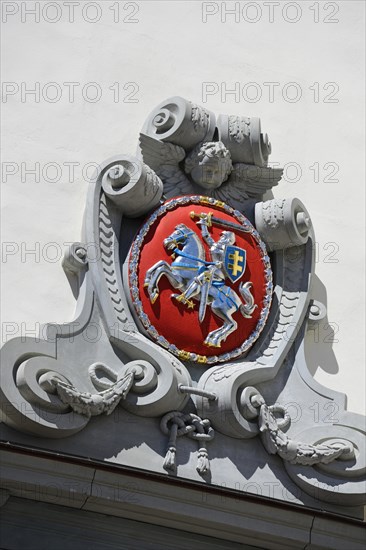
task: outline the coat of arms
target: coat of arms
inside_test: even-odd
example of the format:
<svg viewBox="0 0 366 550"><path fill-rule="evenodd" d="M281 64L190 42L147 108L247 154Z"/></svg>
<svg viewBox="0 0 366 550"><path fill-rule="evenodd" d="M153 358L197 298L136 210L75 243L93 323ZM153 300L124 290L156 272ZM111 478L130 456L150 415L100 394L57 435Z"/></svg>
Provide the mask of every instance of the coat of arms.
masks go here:
<svg viewBox="0 0 366 550"><path fill-rule="evenodd" d="M268 165L271 145L257 117L219 115L218 119L212 112L177 96L160 103L147 118L140 134L137 156L118 155L101 163L90 188L84 220L83 242L74 243L66 253L62 264L78 301L77 318L70 323L44 326L41 338L13 338L2 349L0 400L3 425L41 437L41 446L49 438L60 438L75 434L90 424L90 432L78 445L77 452L91 458L96 449L88 446L103 432L101 426L94 432L92 416L116 414L115 421L123 425L125 409L136 418L139 437L147 424L150 438L168 437L168 447L163 461L160 442L149 449L155 469L181 473L177 457L177 437L188 436L199 444L196 467L186 460L184 476L197 481L197 474L209 484L227 483L222 457L242 482L257 485L263 481L261 464L269 463L265 478L270 486L279 488L275 496L283 499L284 490L301 489L297 503L328 501L337 506L361 506L364 501L364 417L346 411L344 396L321 386L309 374L305 349L306 333L326 317L326 308L313 294L314 257L314 231L306 208L297 198L263 198L281 180L282 170ZM143 445L134 442L132 455L127 437L132 431L120 429L122 456L136 458L146 467ZM314 401L321 411L334 404L338 418L313 424L309 410ZM213 446L215 459L210 467L207 445ZM264 446L251 444L248 440L259 435ZM294 422L289 404L301 410ZM94 340L87 329L92 328L97 336ZM276 475L284 467L289 475ZM270 457L276 453L284 463Z"/></svg>
<svg viewBox="0 0 366 550"><path fill-rule="evenodd" d="M266 248L258 233L245 217L224 203L204 196L189 196L166 201L144 224L132 248L130 267L130 277L135 310L147 333L161 345L182 359L211 364L239 356L250 347L259 336L269 312L272 288L272 273ZM136 275L139 284L134 284Z"/></svg>

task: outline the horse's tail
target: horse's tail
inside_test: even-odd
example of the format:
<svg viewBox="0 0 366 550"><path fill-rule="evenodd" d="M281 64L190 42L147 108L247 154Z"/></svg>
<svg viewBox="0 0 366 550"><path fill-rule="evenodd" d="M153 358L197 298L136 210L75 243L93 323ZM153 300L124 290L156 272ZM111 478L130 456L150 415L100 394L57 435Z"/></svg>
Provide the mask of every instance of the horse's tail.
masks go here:
<svg viewBox="0 0 366 550"><path fill-rule="evenodd" d="M251 315L258 306L254 302L254 298L251 292L252 283L250 282L244 283L246 284L240 283L239 290L241 295L245 303L240 305L240 310L242 314L245 318L251 318Z"/></svg>

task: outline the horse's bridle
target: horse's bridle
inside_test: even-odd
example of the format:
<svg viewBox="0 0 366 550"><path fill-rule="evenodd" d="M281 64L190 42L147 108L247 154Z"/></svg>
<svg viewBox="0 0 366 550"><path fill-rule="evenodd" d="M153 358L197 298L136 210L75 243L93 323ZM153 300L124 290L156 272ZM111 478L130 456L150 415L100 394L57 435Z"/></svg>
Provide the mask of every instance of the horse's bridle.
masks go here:
<svg viewBox="0 0 366 550"><path fill-rule="evenodd" d="M178 246L178 244L182 243L187 237L195 233L191 230L187 228L187 231L184 230L179 228L176 228L174 232L182 233L181 234L181 235L174 239L171 239L175 246Z"/></svg>

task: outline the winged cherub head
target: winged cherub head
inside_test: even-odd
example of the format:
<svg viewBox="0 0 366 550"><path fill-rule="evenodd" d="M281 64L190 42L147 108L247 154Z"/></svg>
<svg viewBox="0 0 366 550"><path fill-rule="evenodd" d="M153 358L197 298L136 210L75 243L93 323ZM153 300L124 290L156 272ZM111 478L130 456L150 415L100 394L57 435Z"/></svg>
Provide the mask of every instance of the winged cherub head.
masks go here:
<svg viewBox="0 0 366 550"><path fill-rule="evenodd" d="M217 142L208 142L199 144L187 155L184 166L186 174L190 174L195 183L206 189L216 189L225 181L226 181L232 170L232 163L230 153L223 143L219 141Z"/></svg>

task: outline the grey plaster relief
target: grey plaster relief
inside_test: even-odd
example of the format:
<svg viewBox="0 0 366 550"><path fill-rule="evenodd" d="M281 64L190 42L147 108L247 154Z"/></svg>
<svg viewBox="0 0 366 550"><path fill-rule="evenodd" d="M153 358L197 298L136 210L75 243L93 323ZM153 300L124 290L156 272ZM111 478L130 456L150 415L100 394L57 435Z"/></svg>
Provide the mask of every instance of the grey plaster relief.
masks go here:
<svg viewBox="0 0 366 550"><path fill-rule="evenodd" d="M308 371L304 349L306 332L326 316L326 307L313 296L315 236L309 212L299 199L263 199L280 181L283 171L267 165L272 147L259 119L215 114L178 96L160 103L146 119L139 137L136 156L117 155L102 163L89 189L81 241L68 249L62 264L78 303L76 320L64 325L46 325L47 338L14 339L6 343L1 352L1 409L5 436L9 440L125 464L216 485L226 483L241 491L256 491L266 483L277 485L271 497L358 515L365 501L365 417L345 411L345 396L317 384ZM336 414L316 423L308 405L315 403Z"/></svg>

